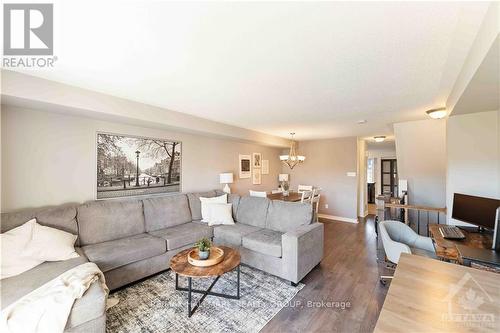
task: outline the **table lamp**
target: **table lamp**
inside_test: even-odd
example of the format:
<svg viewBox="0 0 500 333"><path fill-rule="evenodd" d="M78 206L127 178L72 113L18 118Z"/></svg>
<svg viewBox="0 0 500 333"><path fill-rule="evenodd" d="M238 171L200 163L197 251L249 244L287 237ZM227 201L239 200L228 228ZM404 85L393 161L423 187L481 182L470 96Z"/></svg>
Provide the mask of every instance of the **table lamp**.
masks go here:
<svg viewBox="0 0 500 333"><path fill-rule="evenodd" d="M220 176L220 184L225 184L224 188L223 189L224 192L230 194L231 192L230 188L228 184L232 184L233 182L233 173L221 173Z"/></svg>

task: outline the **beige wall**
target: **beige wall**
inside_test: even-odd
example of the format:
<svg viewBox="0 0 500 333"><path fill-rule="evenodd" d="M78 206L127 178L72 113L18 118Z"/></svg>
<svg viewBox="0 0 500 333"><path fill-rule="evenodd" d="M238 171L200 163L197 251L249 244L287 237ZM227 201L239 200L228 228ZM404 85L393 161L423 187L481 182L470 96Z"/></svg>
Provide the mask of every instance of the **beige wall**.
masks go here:
<svg viewBox="0 0 500 333"><path fill-rule="evenodd" d="M234 172L236 182L230 187L237 193L246 194L249 189L267 191L277 187L277 174L281 172L279 157L281 149L236 141L170 131L162 129L133 126L117 122L102 121L90 118L2 105L1 118L1 153L2 196L1 205L2 213L23 208L58 204L66 202L81 202L95 199L96 132L101 131L122 134L180 140L183 144L182 175L182 186L184 192L198 191L221 188L218 177L220 172ZM270 175L262 175L262 185L252 185L251 179L238 180L238 154L249 154L260 151L270 162Z"/></svg>
<svg viewBox="0 0 500 333"><path fill-rule="evenodd" d="M427 120L400 123L394 124L394 129L396 140L396 150L399 178L408 180L409 203L434 207L445 207L446 203L446 119L436 120L431 119Z"/></svg>
<svg viewBox="0 0 500 333"><path fill-rule="evenodd" d="M186 132L225 139L242 140L269 146L284 147L289 145L289 140L259 132L225 124L218 122L130 100L93 91L8 70L1 70L2 103L30 108L43 109L47 111L91 117L103 120L119 121L130 125L163 129L169 131Z"/></svg>
<svg viewBox="0 0 500 333"><path fill-rule="evenodd" d="M453 116L448 119L447 129L447 205L449 209L448 224L463 224L451 218L453 198L453 193L460 193L488 197L500 198L500 111L492 111Z"/></svg>
<svg viewBox="0 0 500 333"><path fill-rule="evenodd" d="M283 173L289 173L291 189L296 190L299 184L308 185L313 185L322 188L320 207L320 213L343 218L355 220L357 217L357 177L348 177L347 172L357 172L357 140L354 136L348 138L343 138L322 140L304 141L300 142L298 148L300 154L306 156L306 161L300 165L291 170L286 166L283 167ZM328 204L329 208L325 208L325 204Z"/></svg>

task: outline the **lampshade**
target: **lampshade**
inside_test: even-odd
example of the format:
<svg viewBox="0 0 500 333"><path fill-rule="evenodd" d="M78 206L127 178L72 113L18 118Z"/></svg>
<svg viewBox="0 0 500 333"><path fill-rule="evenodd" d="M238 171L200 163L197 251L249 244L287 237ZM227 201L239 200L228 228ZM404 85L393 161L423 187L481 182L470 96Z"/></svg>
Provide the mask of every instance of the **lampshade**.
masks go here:
<svg viewBox="0 0 500 333"><path fill-rule="evenodd" d="M221 173L220 176L220 184L229 184L233 183L233 173Z"/></svg>
<svg viewBox="0 0 500 333"><path fill-rule="evenodd" d="M287 174L279 174L279 180L280 182L284 181L288 181L289 177L289 175Z"/></svg>

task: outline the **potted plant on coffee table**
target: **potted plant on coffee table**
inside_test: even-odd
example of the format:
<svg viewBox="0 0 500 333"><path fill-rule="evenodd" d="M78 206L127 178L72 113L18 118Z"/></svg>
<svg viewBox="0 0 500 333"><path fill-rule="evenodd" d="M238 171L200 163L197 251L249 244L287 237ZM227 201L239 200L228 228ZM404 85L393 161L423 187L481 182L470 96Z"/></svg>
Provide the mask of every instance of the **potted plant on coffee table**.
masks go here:
<svg viewBox="0 0 500 333"><path fill-rule="evenodd" d="M211 241L207 238L202 238L195 243L194 246L198 248L199 255L199 259L201 260L205 260L208 259L210 253Z"/></svg>

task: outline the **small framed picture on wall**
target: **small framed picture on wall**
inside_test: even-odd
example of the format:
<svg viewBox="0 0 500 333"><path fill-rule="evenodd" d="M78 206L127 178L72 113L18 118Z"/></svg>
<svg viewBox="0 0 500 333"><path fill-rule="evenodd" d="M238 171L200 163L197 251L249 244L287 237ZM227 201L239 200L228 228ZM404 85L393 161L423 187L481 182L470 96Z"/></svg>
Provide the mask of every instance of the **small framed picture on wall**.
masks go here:
<svg viewBox="0 0 500 333"><path fill-rule="evenodd" d="M261 153L253 153L253 168L261 168L262 164L262 157Z"/></svg>
<svg viewBox="0 0 500 333"><path fill-rule="evenodd" d="M253 185L260 185L261 183L261 169L258 169L254 168L253 171L252 176L253 174L252 181Z"/></svg>
<svg viewBox="0 0 500 333"><path fill-rule="evenodd" d="M269 160L262 160L262 175L268 175L269 173Z"/></svg>
<svg viewBox="0 0 500 333"><path fill-rule="evenodd" d="M241 179L250 178L251 176L251 156L249 155L244 155L240 154L239 157L239 178Z"/></svg>

